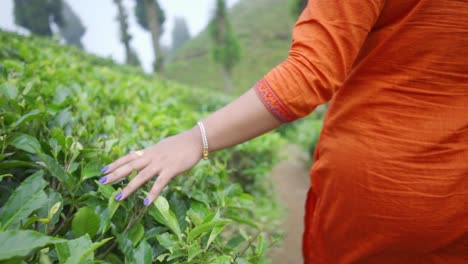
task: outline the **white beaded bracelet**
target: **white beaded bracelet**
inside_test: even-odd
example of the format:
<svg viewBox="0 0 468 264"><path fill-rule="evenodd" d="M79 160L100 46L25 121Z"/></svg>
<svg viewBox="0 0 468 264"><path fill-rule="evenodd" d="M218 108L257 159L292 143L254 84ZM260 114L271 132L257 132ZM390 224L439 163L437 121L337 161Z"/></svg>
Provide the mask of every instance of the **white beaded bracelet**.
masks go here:
<svg viewBox="0 0 468 264"><path fill-rule="evenodd" d="M200 129L201 134L202 138L203 146L203 159L207 160L209 156L209 153L208 142L204 125L200 120L198 123L197 123Z"/></svg>

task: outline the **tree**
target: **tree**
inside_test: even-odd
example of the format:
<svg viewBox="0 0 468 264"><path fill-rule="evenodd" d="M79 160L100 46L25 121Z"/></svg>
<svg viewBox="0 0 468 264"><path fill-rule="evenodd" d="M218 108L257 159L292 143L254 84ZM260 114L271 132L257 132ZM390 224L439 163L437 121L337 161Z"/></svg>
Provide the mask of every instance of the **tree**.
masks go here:
<svg viewBox="0 0 468 264"><path fill-rule="evenodd" d="M307 5L308 0L292 0L291 5L291 15L292 15L294 19L296 19L300 16L302 12L305 8Z"/></svg>
<svg viewBox="0 0 468 264"><path fill-rule="evenodd" d="M240 46L237 37L230 26L225 0L217 0L216 5L215 14L210 24L211 35L214 43L213 50L212 50L214 61L222 66L222 72L226 93L232 93L232 82L231 78L232 70L236 63L238 63L240 59Z"/></svg>
<svg viewBox="0 0 468 264"><path fill-rule="evenodd" d="M59 25L59 30L61 35L65 40L67 44L75 46L83 50L83 46L81 42L81 37L85 34L86 30L77 14L72 10L71 6L65 2L63 2L62 7L62 12L61 12L64 22Z"/></svg>
<svg viewBox="0 0 468 264"><path fill-rule="evenodd" d="M187 24L184 18L180 18L176 17L174 23L174 27L172 33L172 50L176 50L179 48L188 41L191 37L188 28Z"/></svg>
<svg viewBox="0 0 468 264"><path fill-rule="evenodd" d="M155 60L153 64L153 68L155 72L161 72L163 68L164 57L162 53L161 47L159 41L162 35L163 31L162 26L165 20L164 12L159 5L157 0L136 0L135 13L138 23L146 30L150 31L152 39L154 55L155 55Z"/></svg>
<svg viewBox="0 0 468 264"><path fill-rule="evenodd" d="M123 8L122 0L114 0L115 5L116 4L118 11L117 19L119 23L120 31L120 38L122 42L124 45L126 57L126 63L132 65L136 66L140 66L140 63L137 56L135 52L131 47L130 45L130 41L132 37L129 32L128 17L128 16L124 7Z"/></svg>
<svg viewBox="0 0 468 264"><path fill-rule="evenodd" d="M14 0L14 9L15 23L27 29L32 32L31 33L44 36L51 36L52 32L50 24L51 21L55 23L59 26L63 25L62 8L62 0L36 0L32 1L28 0Z"/></svg>

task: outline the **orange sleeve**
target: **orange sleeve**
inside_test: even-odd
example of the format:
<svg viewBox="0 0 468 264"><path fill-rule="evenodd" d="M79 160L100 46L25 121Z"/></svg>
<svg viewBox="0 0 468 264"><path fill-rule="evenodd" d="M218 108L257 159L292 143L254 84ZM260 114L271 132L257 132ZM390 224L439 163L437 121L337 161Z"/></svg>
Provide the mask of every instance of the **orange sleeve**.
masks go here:
<svg viewBox="0 0 468 264"><path fill-rule="evenodd" d="M301 15L294 28L292 45L287 59L273 69L261 80L256 84L254 88L258 96L273 115L283 122L290 122L310 114L318 104L322 104L330 100L335 92L339 89L344 82L363 43L379 16L384 4L385 0L348 0L344 1L334 0L310 0L306 8Z"/></svg>

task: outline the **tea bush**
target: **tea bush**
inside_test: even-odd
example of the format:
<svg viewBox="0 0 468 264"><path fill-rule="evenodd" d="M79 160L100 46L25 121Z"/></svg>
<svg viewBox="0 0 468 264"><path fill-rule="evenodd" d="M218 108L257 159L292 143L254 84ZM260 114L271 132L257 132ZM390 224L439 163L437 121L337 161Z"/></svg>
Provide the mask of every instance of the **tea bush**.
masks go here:
<svg viewBox="0 0 468 264"><path fill-rule="evenodd" d="M101 167L132 149L139 149L191 127L203 116L228 102L229 98L193 89L147 75L131 67L115 65L112 61L99 58L44 39L20 36L0 31L0 262L5 263L240 263L264 263L266 249L276 238L278 209L268 180L265 176L277 159L276 151L283 141L277 134L272 133L229 150L220 151L209 161L203 161L190 171L175 178L154 204L146 208L142 202L147 185L122 203L113 199L127 180L112 186L97 183Z"/></svg>

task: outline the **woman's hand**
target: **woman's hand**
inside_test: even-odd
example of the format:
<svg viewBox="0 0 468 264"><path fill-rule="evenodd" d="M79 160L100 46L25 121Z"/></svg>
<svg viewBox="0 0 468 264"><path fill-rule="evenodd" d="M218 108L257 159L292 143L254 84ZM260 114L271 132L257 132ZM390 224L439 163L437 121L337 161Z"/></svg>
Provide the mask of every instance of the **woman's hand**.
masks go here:
<svg viewBox="0 0 468 264"><path fill-rule="evenodd" d="M203 147L202 139L199 127L195 127L175 136L167 138L155 145L146 149L132 152L103 168L104 177L100 179L100 183L107 184L115 182L127 176L134 170L139 172L135 178L116 196L116 200L122 200L126 198L154 176L158 176L149 194L144 200L145 205L151 204L173 177L195 166L202 157ZM203 121L211 152L238 144L274 129L282 124L263 104L252 88L243 95L231 103L207 117Z"/></svg>
<svg viewBox="0 0 468 264"><path fill-rule="evenodd" d="M144 200L144 205L148 205L155 201L158 196L167 185L172 178L181 173L192 168L198 163L202 156L202 152L203 148L200 131L195 127L192 129L171 137L167 138L148 148L137 151L133 151L110 164L101 170L106 175L99 180L103 184L111 184L127 176L133 171L138 171L136 177L114 198L119 201L126 198L156 175L157 179L148 195Z"/></svg>

